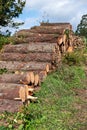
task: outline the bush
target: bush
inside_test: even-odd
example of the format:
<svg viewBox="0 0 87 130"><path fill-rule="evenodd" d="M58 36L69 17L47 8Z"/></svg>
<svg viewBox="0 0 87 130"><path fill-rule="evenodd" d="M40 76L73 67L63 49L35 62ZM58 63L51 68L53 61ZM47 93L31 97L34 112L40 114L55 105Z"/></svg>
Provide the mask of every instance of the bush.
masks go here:
<svg viewBox="0 0 87 130"><path fill-rule="evenodd" d="M84 54L84 50L77 50L75 51L70 53L66 53L64 57L63 58L63 63L65 63L69 65L80 65L81 63L85 63L85 59L86 61Z"/></svg>
<svg viewBox="0 0 87 130"><path fill-rule="evenodd" d="M85 37L83 37L83 40L87 48L87 38Z"/></svg>
<svg viewBox="0 0 87 130"><path fill-rule="evenodd" d="M3 45L11 43L10 42L10 38L5 36L1 36L0 34L0 49L2 49Z"/></svg>

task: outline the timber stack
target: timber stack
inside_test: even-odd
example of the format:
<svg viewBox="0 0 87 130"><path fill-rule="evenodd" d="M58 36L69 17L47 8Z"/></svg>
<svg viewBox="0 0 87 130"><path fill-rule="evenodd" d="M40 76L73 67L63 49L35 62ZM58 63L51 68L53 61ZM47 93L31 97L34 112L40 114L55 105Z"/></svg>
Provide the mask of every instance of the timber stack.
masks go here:
<svg viewBox="0 0 87 130"><path fill-rule="evenodd" d="M61 63L61 57L69 48L73 46L72 43L72 33L67 33L66 31L72 32L72 28L71 24L67 23L42 23L40 24L42 25L33 27L30 29L22 30L16 33L14 37L15 44L13 46L10 42L9 45L5 45L1 51L0 58L0 69L6 69L8 73L3 73L0 77L0 112L3 111L9 111L13 112L18 110L23 103L27 103L31 101L34 101L38 98L33 96L34 92L40 89L40 85L44 80L48 74L50 72L56 70L56 69Z"/></svg>

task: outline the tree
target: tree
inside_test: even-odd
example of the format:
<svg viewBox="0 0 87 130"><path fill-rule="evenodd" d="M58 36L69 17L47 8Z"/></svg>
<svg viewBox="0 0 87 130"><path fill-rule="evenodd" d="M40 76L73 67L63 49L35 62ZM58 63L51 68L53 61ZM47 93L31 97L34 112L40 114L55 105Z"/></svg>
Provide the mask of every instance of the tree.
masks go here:
<svg viewBox="0 0 87 130"><path fill-rule="evenodd" d="M80 36L85 36L87 39L87 14L86 14L84 15L83 15L81 20L77 27L76 34Z"/></svg>
<svg viewBox="0 0 87 130"><path fill-rule="evenodd" d="M19 17L20 14L22 14L23 9L25 5L25 0L0 0L0 27L7 27L8 26L13 27L17 27L22 24L24 23L20 23L14 22L13 18L15 18Z"/></svg>

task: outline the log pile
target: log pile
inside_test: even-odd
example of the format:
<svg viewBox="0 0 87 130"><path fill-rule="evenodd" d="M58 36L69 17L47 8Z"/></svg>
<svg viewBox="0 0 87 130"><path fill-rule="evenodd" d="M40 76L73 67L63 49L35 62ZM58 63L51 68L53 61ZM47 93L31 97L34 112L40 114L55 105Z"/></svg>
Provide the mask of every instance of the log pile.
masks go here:
<svg viewBox="0 0 87 130"><path fill-rule="evenodd" d="M73 35L72 42L73 43L73 47L74 49L83 48L84 47L84 43L81 37Z"/></svg>
<svg viewBox="0 0 87 130"><path fill-rule="evenodd" d="M44 80L48 74L50 72L54 70L60 65L61 61L61 55L65 53L69 48L70 47L72 47L72 36L73 35L69 34L69 38L65 33L66 28L67 29L71 31L72 30L72 26L68 23L42 23L40 26L34 27L30 29L24 30L22 30L16 33L14 37L15 45L9 44L10 45L5 45L1 51L0 56L0 69L7 69L7 73L5 74L0 75L0 112L3 111L10 111L15 112L13 111L18 111L18 107L19 109L22 103L26 104L31 101L34 101L38 98L33 96L33 94L35 91L40 89L40 85Z"/></svg>

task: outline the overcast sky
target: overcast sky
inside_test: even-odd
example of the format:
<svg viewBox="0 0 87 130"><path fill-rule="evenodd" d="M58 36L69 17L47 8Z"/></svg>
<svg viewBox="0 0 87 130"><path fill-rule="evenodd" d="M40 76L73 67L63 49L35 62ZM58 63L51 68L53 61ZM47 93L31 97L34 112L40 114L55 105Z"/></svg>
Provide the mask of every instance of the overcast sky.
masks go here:
<svg viewBox="0 0 87 130"><path fill-rule="evenodd" d="M23 14L19 15L21 16L16 20L19 21L24 21L25 23L24 25L19 28L22 29L26 29L36 25L39 25L41 21L44 21L45 22L49 20L49 22L70 22L72 25L74 30L75 30L77 26L81 19L81 17L83 14L87 14L87 0L26 0L26 5L23 11Z"/></svg>

